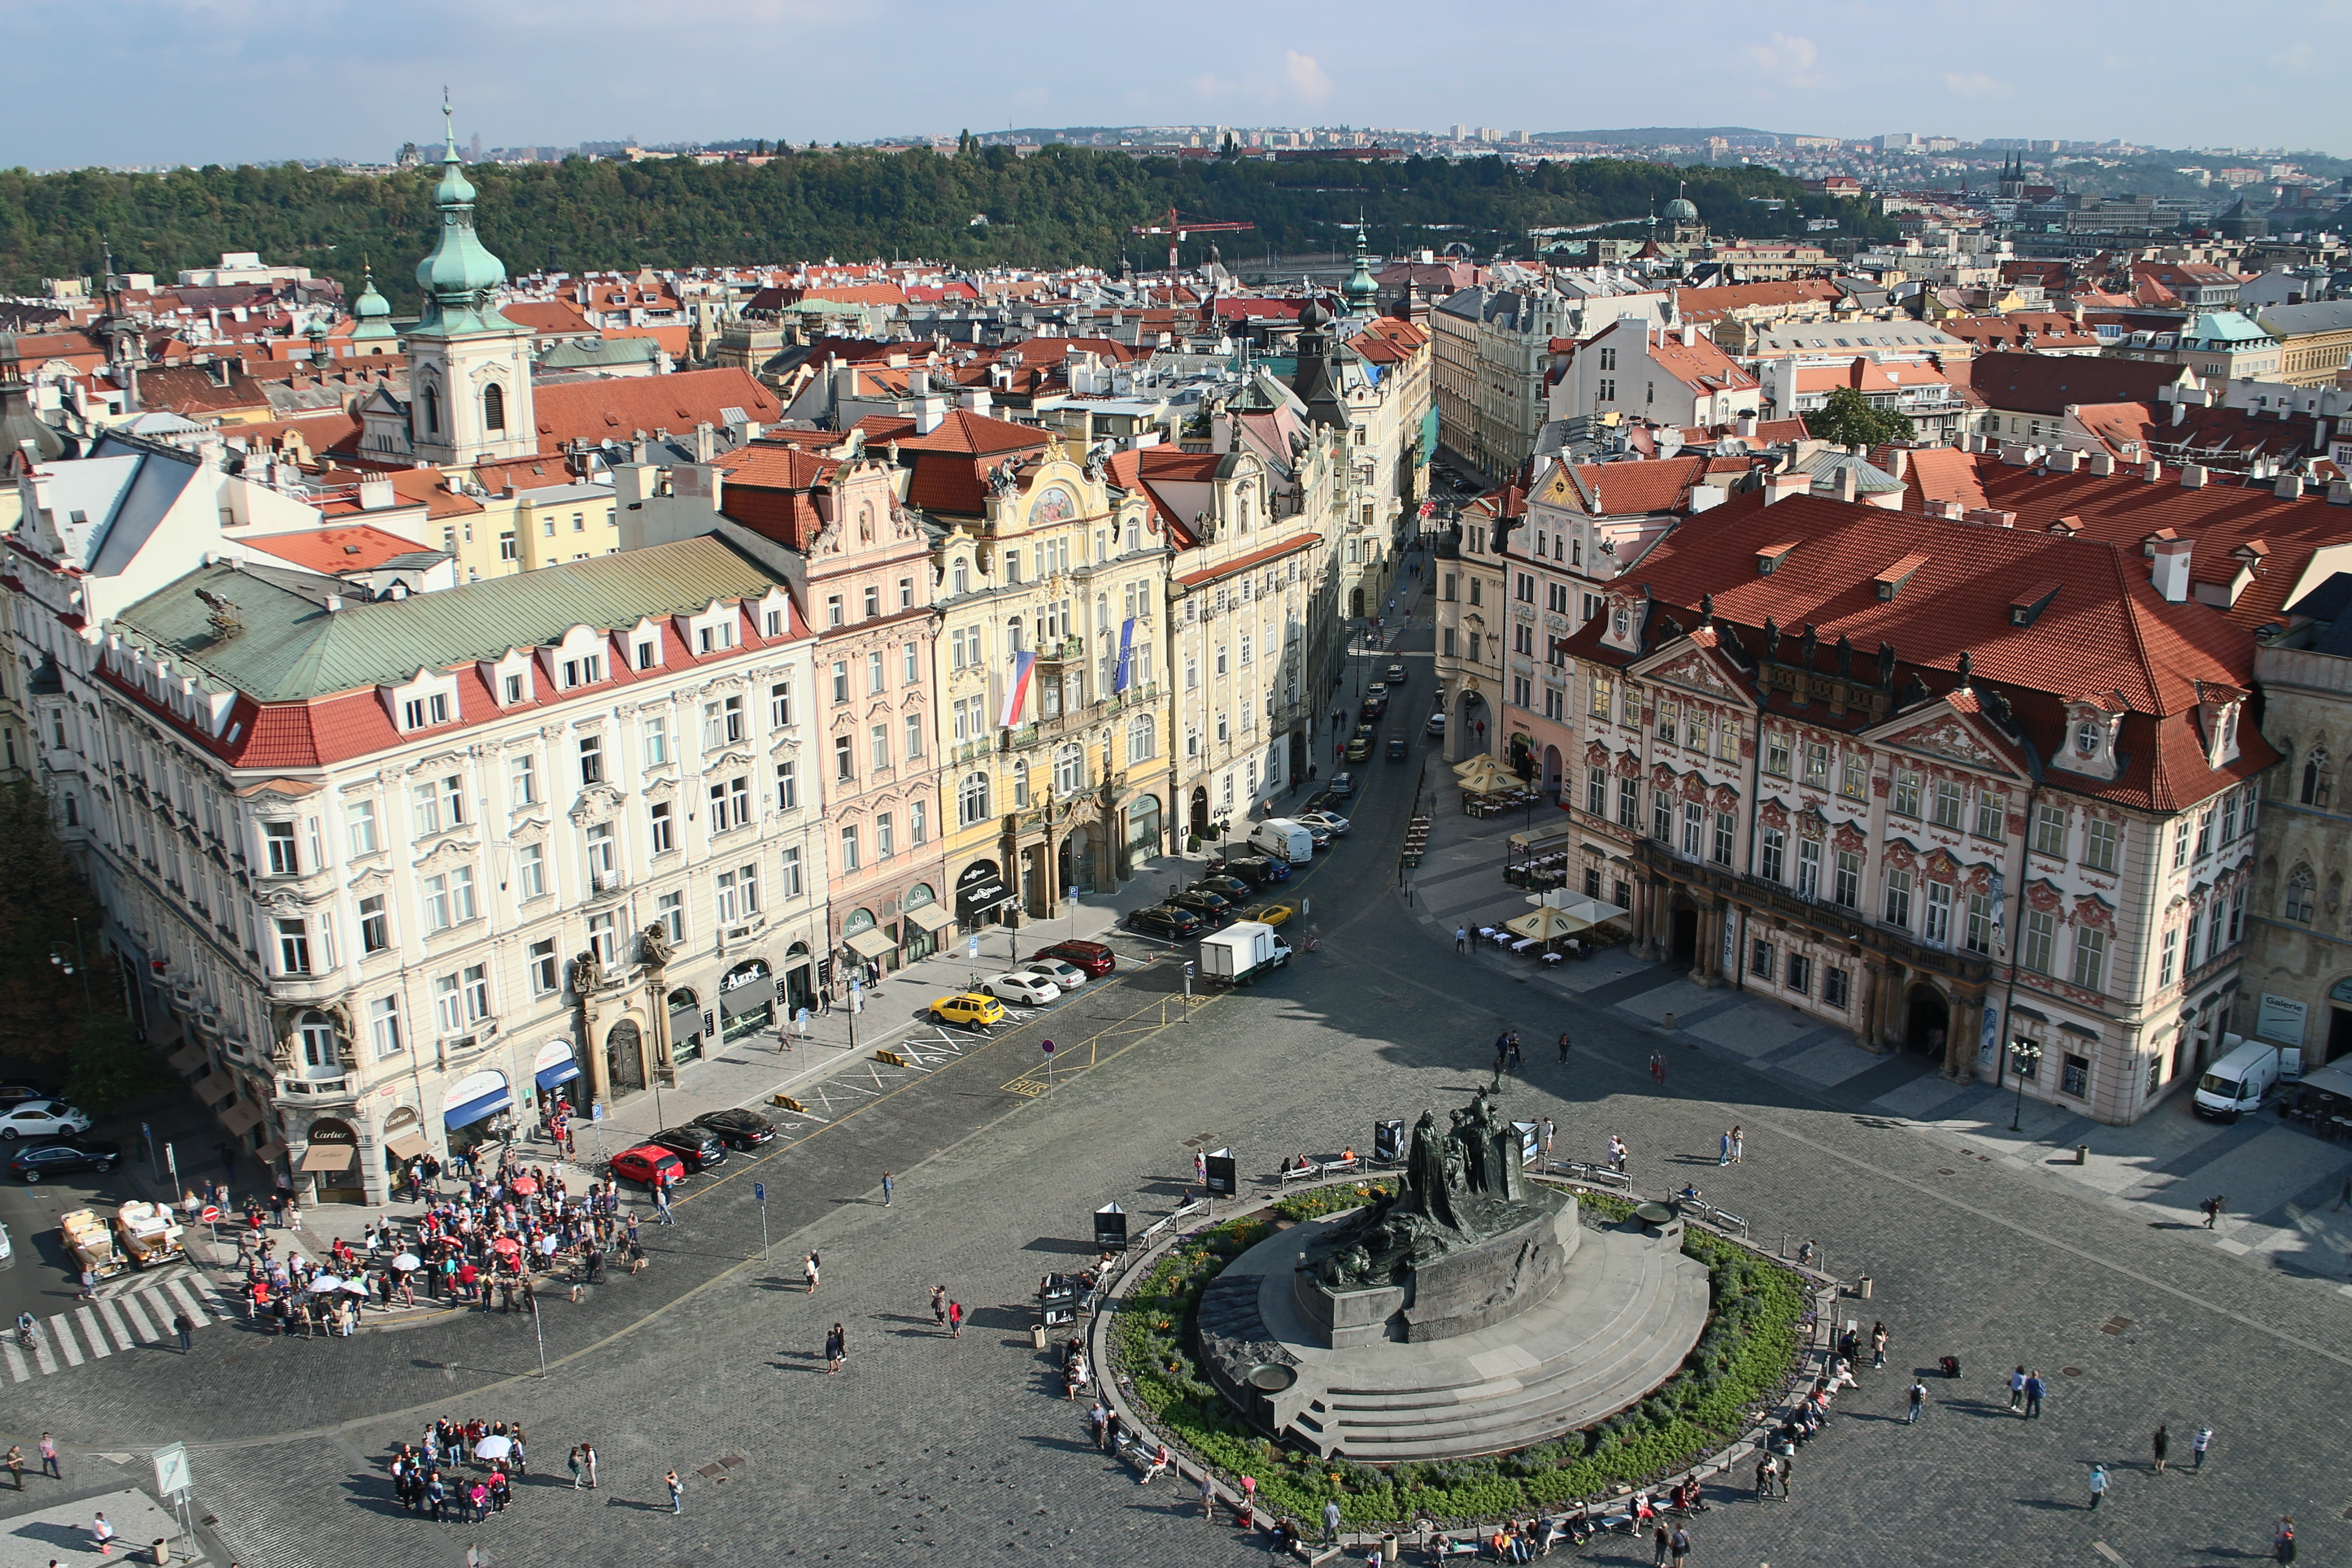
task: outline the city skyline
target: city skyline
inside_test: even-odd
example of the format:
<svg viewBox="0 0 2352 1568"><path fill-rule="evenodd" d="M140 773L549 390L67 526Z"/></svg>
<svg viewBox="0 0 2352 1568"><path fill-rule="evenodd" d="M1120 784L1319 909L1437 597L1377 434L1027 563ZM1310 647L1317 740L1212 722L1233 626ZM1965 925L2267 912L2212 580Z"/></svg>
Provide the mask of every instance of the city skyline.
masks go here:
<svg viewBox="0 0 2352 1568"><path fill-rule="evenodd" d="M1393 125L1436 132L1468 121L1545 132L1582 126L1716 123L1855 139L1899 130L1958 136L2116 140L2155 147L2260 146L2337 152L2342 132L2323 82L2352 42L2352 7L2253 6L2246 26L2190 52L2162 46L2169 16L2201 27L2202 14L2171 3L2139 9L2128 34L2092 17L2005 3L1970 12L1969 42L1924 14L1846 4L1796 5L1777 16L1707 4L1672 38L1635 14L1582 18L1551 65L1539 47L1496 56L1497 30L1470 17L1429 26L1426 13L1371 3L1339 34L1303 6L1277 5L1270 38L1265 7L1220 9L1250 28L1237 47L1205 51L1161 76L1084 71L1085 60L1152 58L1160 23L1043 3L1010 30L1004 16L892 0L855 18L796 0L727 8L688 0L656 36L641 36L643 16L603 4L484 10L428 0L397 30L346 0L293 14L271 0L227 7L192 0L132 0L129 26L93 37L79 8L32 0L0 23L0 36L20 58L84 60L101 79L142 83L93 116L79 73L47 73L26 83L25 108L0 163L42 168L339 159L376 163L430 131L444 79L457 104L460 139L489 146L569 145L635 135L649 144L764 137L801 143L1057 124ZM881 36L895 39L885 92L853 67L858 51ZM289 115L223 114L223 104L266 83ZM344 39L371 38L364 81L343 83ZM331 89L332 123L307 123L298 106L312 87ZM632 70L617 69L607 39L630 28ZM730 71L710 72L710 42L723 27ZM518 74L499 62L527 49L536 68ZM1040 50L1037 37L1076 38L1069 50Z"/></svg>

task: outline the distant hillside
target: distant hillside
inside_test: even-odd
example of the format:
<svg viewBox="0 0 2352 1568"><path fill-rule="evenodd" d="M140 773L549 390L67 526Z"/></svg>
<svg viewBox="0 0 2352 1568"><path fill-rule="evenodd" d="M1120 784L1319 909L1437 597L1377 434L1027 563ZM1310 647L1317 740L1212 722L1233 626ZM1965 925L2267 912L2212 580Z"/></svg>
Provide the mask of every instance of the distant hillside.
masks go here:
<svg viewBox="0 0 2352 1568"><path fill-rule="evenodd" d="M1531 132L1538 139L1626 145L1689 144L1719 136L1724 138L1767 136L1780 138L1792 134L1736 126L1732 127L1654 127L1625 129Z"/></svg>
<svg viewBox="0 0 2352 1568"><path fill-rule="evenodd" d="M794 153L764 165L587 162L473 167L481 234L511 270L610 268L922 257L958 266L1117 264L1123 251L1142 267L1164 265L1165 241L1128 234L1175 205L1188 217L1255 222L1254 233L1218 236L1229 258L1348 245L1360 209L1380 253L1465 242L1479 255L1528 251L1525 230L1641 216L1674 198L1679 180L1717 232L1745 237L1801 233L1805 216L1836 216L1846 237L1892 235L1892 224L1769 171L1599 160L1514 166L1498 158L1354 163L1133 158L1121 153L1050 146L1026 159L1002 146L961 155L855 150ZM232 250L258 250L271 263L309 266L355 289L363 257L397 311L415 308L412 271L435 234L431 167L377 178L332 170L211 166L157 174L0 172L0 292L37 293L45 278L89 276L99 268L102 233L121 269L169 277ZM1188 265L1206 252L1197 239L1185 247Z"/></svg>

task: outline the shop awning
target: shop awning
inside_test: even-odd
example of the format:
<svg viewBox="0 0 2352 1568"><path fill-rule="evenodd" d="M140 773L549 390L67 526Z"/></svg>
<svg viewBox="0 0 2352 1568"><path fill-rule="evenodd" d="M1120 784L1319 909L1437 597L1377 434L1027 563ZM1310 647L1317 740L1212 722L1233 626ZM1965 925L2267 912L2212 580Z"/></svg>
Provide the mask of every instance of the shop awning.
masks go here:
<svg viewBox="0 0 2352 1568"><path fill-rule="evenodd" d="M299 1167L300 1173L337 1172L351 1169L357 1162L357 1149L349 1144L314 1144L306 1149Z"/></svg>
<svg viewBox="0 0 2352 1568"><path fill-rule="evenodd" d="M198 1042L191 1042L168 1058L169 1064L174 1071L185 1074L205 1064L207 1059L207 1054L204 1046Z"/></svg>
<svg viewBox="0 0 2352 1568"><path fill-rule="evenodd" d="M877 929L870 929L850 935L845 942L853 952L866 959L877 961L895 953L898 944L887 933Z"/></svg>
<svg viewBox="0 0 2352 1568"><path fill-rule="evenodd" d="M404 1162L426 1153L428 1146L421 1133L414 1131L404 1131L391 1137L386 1143L387 1152L395 1159Z"/></svg>
<svg viewBox="0 0 2352 1568"><path fill-rule="evenodd" d="M288 1147L281 1140L272 1138L256 1152L256 1158L267 1164L273 1164L286 1157L289 1152Z"/></svg>
<svg viewBox="0 0 2352 1568"><path fill-rule="evenodd" d="M576 1058L567 1058L562 1062L538 1069L534 1079L538 1089L546 1089L577 1079L581 1076L581 1069Z"/></svg>
<svg viewBox="0 0 2352 1568"><path fill-rule="evenodd" d="M1573 825L1564 825L1545 829L1510 834L1507 842L1510 850L1522 853L1536 853L1564 846L1580 835L1581 829Z"/></svg>
<svg viewBox="0 0 2352 1568"><path fill-rule="evenodd" d="M719 996L721 1018L731 1020L745 1014L756 1012L772 1004L776 994L773 979L763 974L753 982L723 990ZM673 1037L679 1037L673 1025ZM695 1027L698 1029L699 1020L698 1016Z"/></svg>
<svg viewBox="0 0 2352 1568"><path fill-rule="evenodd" d="M511 1103L511 1096L502 1085L493 1092L462 1103L447 1107L445 1110L445 1126L452 1128L469 1126L508 1108Z"/></svg>
<svg viewBox="0 0 2352 1568"><path fill-rule="evenodd" d="M213 1106L234 1096L236 1089L235 1082L226 1074L215 1069L195 1083L194 1090L199 1100L207 1106Z"/></svg>
<svg viewBox="0 0 2352 1568"><path fill-rule="evenodd" d="M936 903L919 906L906 911L906 919L926 933L935 933L954 922L954 917L943 907Z"/></svg>
<svg viewBox="0 0 2352 1568"><path fill-rule="evenodd" d="M222 1115L222 1123L232 1135L243 1136L262 1120L262 1111L249 1101L237 1101Z"/></svg>

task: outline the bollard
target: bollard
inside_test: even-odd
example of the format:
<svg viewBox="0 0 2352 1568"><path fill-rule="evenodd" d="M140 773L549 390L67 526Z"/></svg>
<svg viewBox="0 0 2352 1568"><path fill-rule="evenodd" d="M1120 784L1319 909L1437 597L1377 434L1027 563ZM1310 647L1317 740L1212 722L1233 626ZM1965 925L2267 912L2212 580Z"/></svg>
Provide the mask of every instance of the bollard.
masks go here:
<svg viewBox="0 0 2352 1568"><path fill-rule="evenodd" d="M1031 1334L1034 1349L1042 1352L1046 1348L1046 1327L1042 1321L1032 1325Z"/></svg>
<svg viewBox="0 0 2352 1568"><path fill-rule="evenodd" d="M2075 1152L2074 1163L2079 1166L2087 1165L2087 1144L2078 1143L2075 1147Z"/></svg>
<svg viewBox="0 0 2352 1568"><path fill-rule="evenodd" d="M1874 1279L1866 1274L1860 1277L1856 1285L1856 1296L1862 1300L1872 1300L1874 1292Z"/></svg>
<svg viewBox="0 0 2352 1568"><path fill-rule="evenodd" d="M152 1562L159 1567L169 1563L169 1543L167 1540L158 1538L152 1542L151 1552Z"/></svg>
<svg viewBox="0 0 2352 1568"><path fill-rule="evenodd" d="M1675 1028L1674 1012L1668 1011L1664 1014L1662 1026L1665 1030L1671 1032Z"/></svg>

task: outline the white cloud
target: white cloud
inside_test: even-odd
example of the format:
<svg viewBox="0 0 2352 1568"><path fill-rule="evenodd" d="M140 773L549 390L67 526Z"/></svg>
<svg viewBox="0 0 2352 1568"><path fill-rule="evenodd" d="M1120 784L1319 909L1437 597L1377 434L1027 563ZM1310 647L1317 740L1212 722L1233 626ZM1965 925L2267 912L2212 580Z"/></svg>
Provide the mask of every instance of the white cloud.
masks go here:
<svg viewBox="0 0 2352 1568"><path fill-rule="evenodd" d="M1333 90L1332 81L1314 57L1286 50L1286 73L1290 88L1301 98L1311 103L1318 103L1328 98Z"/></svg>
<svg viewBox="0 0 2352 1568"><path fill-rule="evenodd" d="M1819 59L1818 47L1806 37L1775 32L1767 42L1747 46L1744 52L1751 62L1776 85L1806 90L1821 84L1822 79L1816 68Z"/></svg>
<svg viewBox="0 0 2352 1568"><path fill-rule="evenodd" d="M2013 95L2014 87L1983 73L1965 73L1945 72L1943 79L1948 90L1959 97L1979 100L2007 98Z"/></svg>

